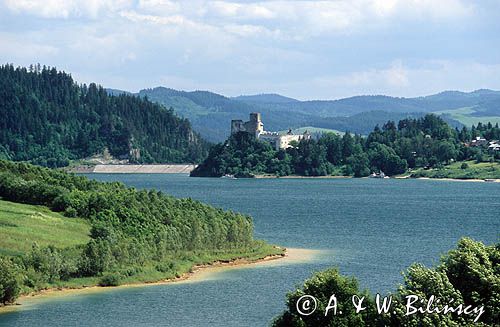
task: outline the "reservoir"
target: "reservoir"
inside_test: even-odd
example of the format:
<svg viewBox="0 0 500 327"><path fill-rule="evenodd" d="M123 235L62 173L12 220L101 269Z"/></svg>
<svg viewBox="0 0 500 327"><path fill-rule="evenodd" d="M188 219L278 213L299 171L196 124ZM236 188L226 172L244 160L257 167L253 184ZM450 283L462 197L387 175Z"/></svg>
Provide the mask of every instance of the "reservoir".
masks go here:
<svg viewBox="0 0 500 327"><path fill-rule="evenodd" d="M426 180L363 179L236 179L190 178L185 174L90 174L86 176L103 181L120 181L128 185L143 189L155 188L177 197L189 197L219 207L252 215L255 227L255 238L285 247L317 250L312 258L292 262L279 260L263 265L248 266L221 270L206 277L187 282L150 286L122 288L29 300L17 310L0 315L0 326L69 326L73 325L94 326L265 326L284 309L286 293L295 289L315 271L337 266L343 274L355 276L362 287L383 294L395 289L403 279L401 274L412 262L420 262L428 266L436 264L440 256L455 246L459 239L465 236L491 244L498 241L500 229L500 183L484 183Z"/></svg>

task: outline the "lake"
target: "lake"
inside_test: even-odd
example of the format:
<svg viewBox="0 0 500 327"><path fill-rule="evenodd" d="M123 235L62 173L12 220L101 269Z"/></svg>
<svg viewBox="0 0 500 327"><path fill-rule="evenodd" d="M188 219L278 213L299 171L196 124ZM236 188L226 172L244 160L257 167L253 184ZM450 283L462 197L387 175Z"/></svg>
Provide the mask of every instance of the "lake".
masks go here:
<svg viewBox="0 0 500 327"><path fill-rule="evenodd" d="M313 260L296 263L282 263L278 260L268 265L225 270L206 280L165 285L114 289L92 293L30 300L18 310L0 315L0 325L11 326L49 325L54 326L82 325L87 326L228 326L265 326L284 309L285 295L315 271L338 265L343 274L356 276L363 288L367 288L373 293L385 293L395 289L402 280L401 272L414 262L434 265L439 256L455 246L460 237L467 236L490 244L498 241L500 229L500 183L483 183L425 180L365 179L233 179L191 178L182 174L160 175L136 174L110 175L96 174L88 176L103 181L120 181L138 188L155 188L178 197L189 197L223 208L250 214L255 223L255 237L281 246L321 250Z"/></svg>

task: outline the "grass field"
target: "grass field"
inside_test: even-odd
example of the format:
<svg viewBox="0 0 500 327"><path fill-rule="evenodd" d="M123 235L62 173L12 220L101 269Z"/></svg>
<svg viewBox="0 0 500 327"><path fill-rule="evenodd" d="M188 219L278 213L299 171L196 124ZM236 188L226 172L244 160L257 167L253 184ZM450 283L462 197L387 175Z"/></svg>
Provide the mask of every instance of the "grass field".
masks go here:
<svg viewBox="0 0 500 327"><path fill-rule="evenodd" d="M412 177L446 178L459 179L500 179L500 163L496 162L487 162L477 163L474 161L466 161L464 162L456 162L438 169L432 169L426 170L422 169L417 169L412 172ZM467 163L467 168L463 169L461 168L463 163Z"/></svg>
<svg viewBox="0 0 500 327"><path fill-rule="evenodd" d="M37 242L39 245L44 246L51 244L59 248L69 247L80 244L85 244L89 239L89 225L85 220L77 218L68 218L51 211L46 207L16 203L0 200L0 255L19 255L31 249L33 242Z"/></svg>
<svg viewBox="0 0 500 327"><path fill-rule="evenodd" d="M457 120L466 126L469 127L473 125L477 125L479 122L486 123L490 122L493 124L500 123L500 116L474 116L472 115L475 111L473 107L465 107L463 108L455 109L436 112L436 114L449 114L453 119Z"/></svg>

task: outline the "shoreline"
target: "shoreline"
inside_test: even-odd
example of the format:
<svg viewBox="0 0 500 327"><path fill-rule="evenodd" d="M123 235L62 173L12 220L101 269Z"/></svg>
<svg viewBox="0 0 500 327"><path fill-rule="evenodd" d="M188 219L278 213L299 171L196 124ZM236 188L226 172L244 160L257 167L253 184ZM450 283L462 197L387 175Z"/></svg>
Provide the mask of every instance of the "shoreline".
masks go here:
<svg viewBox="0 0 500 327"><path fill-rule="evenodd" d="M259 179L365 179L370 177L360 177L356 178L352 176L331 175L323 176L312 176L290 175L286 176L264 175L256 175L252 178ZM397 176L391 177L388 179L407 180L425 180L446 181L469 182L481 182L500 183L500 179L493 178L491 179L486 179L470 178L466 179L454 178L444 178L422 177L412 177L408 175L403 176Z"/></svg>
<svg viewBox="0 0 500 327"><path fill-rule="evenodd" d="M75 173L108 174L188 174L198 165L190 164L158 164L144 165L122 164L99 164L95 165L82 165L71 167L68 171ZM337 175L315 176L292 175L282 176L267 174L259 174L252 177L245 177L239 178L258 179L350 179L355 177L351 176ZM452 178L430 177L413 177L410 175L396 175L390 179L420 179L429 180L452 181L483 182L493 182L500 183L500 179L496 178L487 179L475 178ZM214 179L219 177L210 177ZM362 178L369 178L367 177L359 177Z"/></svg>
<svg viewBox="0 0 500 327"><path fill-rule="evenodd" d="M291 175L284 176L268 175L256 175L252 178L259 179L348 179L353 178L355 178L351 176L335 175L315 176Z"/></svg>
<svg viewBox="0 0 500 327"><path fill-rule="evenodd" d="M500 179L487 179L489 180L481 179L477 179L473 178L469 179L449 178L441 178L421 177L412 177L408 179L412 179L425 180L446 181L463 182L481 182L496 183L500 183Z"/></svg>
<svg viewBox="0 0 500 327"><path fill-rule="evenodd" d="M14 311L25 308L31 300L40 300L44 298L59 297L70 295L86 294L125 288L167 285L172 283L193 282L197 282L207 280L214 274L233 268L243 268L251 266L265 265L278 261L282 261L299 262L312 260L319 250L292 248L284 248L285 251L281 254L269 255L259 259L254 260L242 258L238 258L227 261L218 261L208 264L194 265L190 271L183 274L179 277L149 282L141 282L124 284L116 286L100 286L96 285L84 287L70 288L65 287L61 288L50 288L22 295L13 303L8 305L0 306L0 314Z"/></svg>

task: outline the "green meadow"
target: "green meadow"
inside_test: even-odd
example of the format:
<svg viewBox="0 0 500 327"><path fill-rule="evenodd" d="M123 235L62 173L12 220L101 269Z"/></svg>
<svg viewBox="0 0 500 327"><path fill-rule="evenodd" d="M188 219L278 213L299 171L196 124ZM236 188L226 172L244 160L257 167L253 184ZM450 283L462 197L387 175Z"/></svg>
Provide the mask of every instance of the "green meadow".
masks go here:
<svg viewBox="0 0 500 327"><path fill-rule="evenodd" d="M87 221L77 218L67 218L58 213L53 212L43 206L23 204L0 200L0 255L19 255L27 253L31 248L34 241L41 246L55 245L58 248L64 248L87 243L89 240L89 232L90 226Z"/></svg>
<svg viewBox="0 0 500 327"><path fill-rule="evenodd" d="M477 111L472 107L463 107L463 108L447 110L436 112L436 114L448 114L452 118L469 127L473 125L477 125L479 123L491 122L493 124L500 123L500 116L476 116L472 115Z"/></svg>

